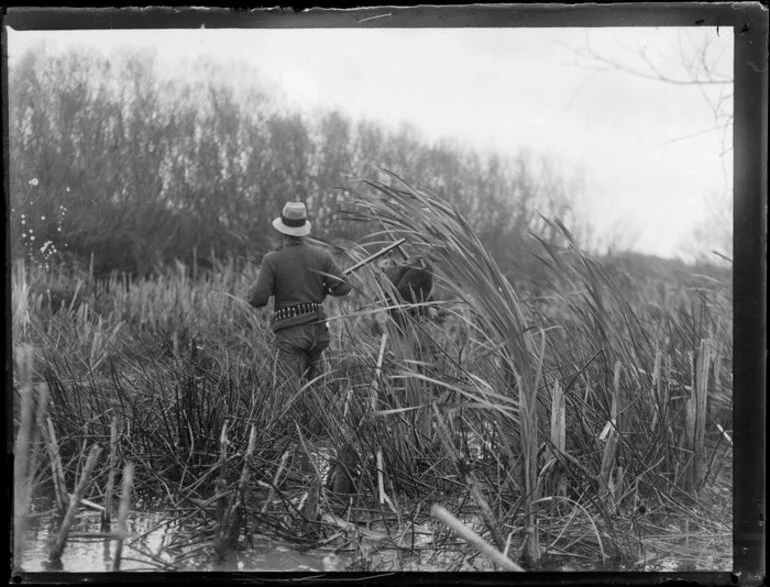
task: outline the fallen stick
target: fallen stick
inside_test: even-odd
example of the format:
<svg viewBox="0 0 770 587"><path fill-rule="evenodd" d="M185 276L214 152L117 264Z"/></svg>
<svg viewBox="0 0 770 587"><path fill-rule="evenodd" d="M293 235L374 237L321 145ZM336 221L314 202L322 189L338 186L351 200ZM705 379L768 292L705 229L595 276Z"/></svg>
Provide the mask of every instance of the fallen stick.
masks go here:
<svg viewBox="0 0 770 587"><path fill-rule="evenodd" d="M465 540L491 561L501 567L505 570L519 572L525 572L524 569L512 561L495 548L484 541L481 537L466 526L444 508L436 503L431 508L431 516L442 522L448 526L460 537Z"/></svg>

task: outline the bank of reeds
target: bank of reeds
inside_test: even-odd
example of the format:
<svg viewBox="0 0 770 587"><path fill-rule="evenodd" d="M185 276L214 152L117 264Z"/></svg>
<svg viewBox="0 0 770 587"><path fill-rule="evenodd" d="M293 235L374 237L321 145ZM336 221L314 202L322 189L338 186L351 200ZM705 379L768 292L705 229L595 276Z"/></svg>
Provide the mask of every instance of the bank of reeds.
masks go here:
<svg viewBox="0 0 770 587"><path fill-rule="evenodd" d="M61 486L74 487L88 448L97 442L110 447L108 461L95 467L84 498L110 506L117 462L135 463L134 496L170 510L180 528L179 557L227 543L228 548L246 545L255 533L278 537L308 547L349 533L357 512L371 508L403 534L421 511L426 518L434 501L461 517L478 515L477 532L498 550L534 568L544 553L560 552L605 560L619 554L637 560L647 527L659 530L666 513L689 517L703 504L729 449L732 353L729 287L688 274L662 288L636 286L608 263L572 247L558 250L544 243L541 261L550 280L538 299L525 296L506 279L464 218L435 194L396 182L389 185L368 182L350 199L351 219L380 224L382 231L348 249L339 264L349 267L397 238L407 238L405 250L429 255L441 295L423 305L434 317L406 317L400 327L387 310L406 310L379 264L366 265L350 278L357 292L352 299L327 303L332 341L325 376L298 390L284 384L273 358L267 311L255 311L243 301L257 268L233 259L205 271L179 266L156 278L95 280L90 273L14 265L12 307L14 348L33 343L39 351L38 372L50 392L51 407L41 433L53 441L37 469L39 492L62 496ZM337 466L350 476L351 494L318 482ZM20 445L25 441L23 408L16 420ZM24 381L17 365L14 385L23 398Z"/></svg>
<svg viewBox="0 0 770 587"><path fill-rule="evenodd" d="M479 431L491 426L497 433L493 450L509 457L503 483L491 484L502 525L522 514L527 533L523 555L535 563L539 555L536 504L561 495L587 506L620 553L629 550L624 530L628 516L640 503L695 502L713 470L705 463L724 446L725 409L731 402L731 381L728 368L731 349L730 285L691 273L656 289L638 286L630 276L578 249L568 229L555 220L552 224L563 233L568 246L559 250L543 241L542 263L547 267L550 284L546 299L522 301L461 215L433 193L404 184L394 177L389 185L364 181L369 190L353 198L354 218L378 222L391 238L407 237L416 249L430 256L443 287L473 310L471 333L478 350L472 360L465 363L458 382L432 381L434 390L453 388L461 406L458 427ZM506 503L506 488L519 497Z"/></svg>

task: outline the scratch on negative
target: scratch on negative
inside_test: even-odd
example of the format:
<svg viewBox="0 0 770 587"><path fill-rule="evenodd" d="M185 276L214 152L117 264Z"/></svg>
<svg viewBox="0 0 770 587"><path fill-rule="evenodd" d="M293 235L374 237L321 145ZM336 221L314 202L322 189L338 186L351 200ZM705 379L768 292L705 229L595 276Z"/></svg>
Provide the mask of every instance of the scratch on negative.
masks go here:
<svg viewBox="0 0 770 587"><path fill-rule="evenodd" d="M391 13L384 13L386 14L382 14L374 16L359 20L358 23L361 23L381 18L389 17L393 14Z"/></svg>

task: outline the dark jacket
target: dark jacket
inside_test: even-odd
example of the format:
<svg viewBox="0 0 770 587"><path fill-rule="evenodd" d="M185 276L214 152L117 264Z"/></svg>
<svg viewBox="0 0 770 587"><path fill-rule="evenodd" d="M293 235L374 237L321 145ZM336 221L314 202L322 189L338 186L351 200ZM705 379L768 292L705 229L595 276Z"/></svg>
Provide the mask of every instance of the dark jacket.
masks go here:
<svg viewBox="0 0 770 587"><path fill-rule="evenodd" d="M384 268L385 274L397 290L404 302L415 304L428 301L432 301L433 277L432 267L423 257L417 257L406 263L398 264Z"/></svg>
<svg viewBox="0 0 770 587"><path fill-rule="evenodd" d="M389 313L399 327L403 330L406 326L406 313L413 318L417 318L428 313L425 307L419 304L433 301L432 293L433 287L433 273L432 266L422 257L416 257L405 263L393 265L384 269L384 273L395 287L400 298L395 303L404 303L415 306L406 308L390 308ZM389 303L394 303L390 296L386 294Z"/></svg>
<svg viewBox="0 0 770 587"><path fill-rule="evenodd" d="M269 252L263 259L256 284L249 291L249 303L256 308L266 306L270 297L274 295L274 311L306 304L321 304L327 295L340 296L347 295L351 290L329 252L301 241L288 241L280 250ZM289 323L274 324L273 329L304 324L323 318L323 314L308 313L292 318Z"/></svg>

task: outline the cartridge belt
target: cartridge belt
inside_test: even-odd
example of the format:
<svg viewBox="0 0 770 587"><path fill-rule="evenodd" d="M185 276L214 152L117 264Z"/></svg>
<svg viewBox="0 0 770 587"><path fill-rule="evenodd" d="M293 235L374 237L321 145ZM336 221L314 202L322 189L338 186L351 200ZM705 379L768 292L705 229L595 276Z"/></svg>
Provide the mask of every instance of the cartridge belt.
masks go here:
<svg viewBox="0 0 770 587"><path fill-rule="evenodd" d="M302 303L280 309L275 311L273 316L274 322L276 322L303 315L316 313L321 305L317 303Z"/></svg>
<svg viewBox="0 0 770 587"><path fill-rule="evenodd" d="M326 316L322 304L318 303L304 303L280 309L274 312L271 329L274 332L288 328L325 320Z"/></svg>

